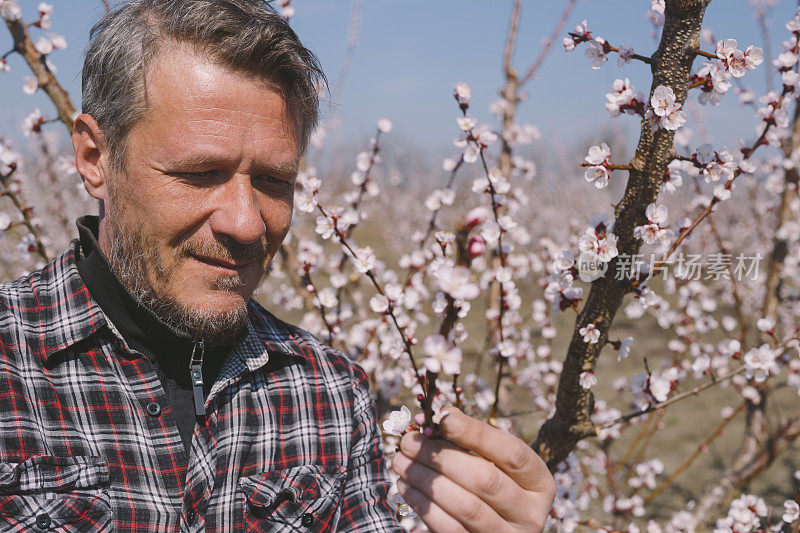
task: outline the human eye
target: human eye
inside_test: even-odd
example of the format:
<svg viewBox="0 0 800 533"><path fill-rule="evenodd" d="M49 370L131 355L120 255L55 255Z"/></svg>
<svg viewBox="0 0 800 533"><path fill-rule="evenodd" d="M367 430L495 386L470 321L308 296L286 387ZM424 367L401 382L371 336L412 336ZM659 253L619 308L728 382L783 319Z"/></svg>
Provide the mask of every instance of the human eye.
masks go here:
<svg viewBox="0 0 800 533"><path fill-rule="evenodd" d="M273 191L286 193L293 189L293 180L288 179L268 174L256 176L255 182L260 185Z"/></svg>
<svg viewBox="0 0 800 533"><path fill-rule="evenodd" d="M170 173L182 182L191 187L198 187L203 188L217 185L225 178L224 173L218 169L210 169L206 170L183 170Z"/></svg>
<svg viewBox="0 0 800 533"><path fill-rule="evenodd" d="M216 170L205 170L207 171L189 172L183 172L177 173L190 179L197 180L201 180L212 179L218 176L219 172Z"/></svg>

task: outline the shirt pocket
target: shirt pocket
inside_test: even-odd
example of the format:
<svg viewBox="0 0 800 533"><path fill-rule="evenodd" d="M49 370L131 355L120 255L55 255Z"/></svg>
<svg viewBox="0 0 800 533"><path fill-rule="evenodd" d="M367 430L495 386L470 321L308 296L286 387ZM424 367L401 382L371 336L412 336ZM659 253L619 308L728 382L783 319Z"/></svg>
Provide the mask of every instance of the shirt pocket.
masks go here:
<svg viewBox="0 0 800 533"><path fill-rule="evenodd" d="M342 496L342 485L346 472L343 467L323 468L318 465L301 465L296 467L266 472L262 474L243 477L239 480L239 489L244 493L244 523L246 531L334 531L340 513L340 507Z"/></svg>
<svg viewBox="0 0 800 533"><path fill-rule="evenodd" d="M101 457L82 456L70 457L36 456L19 463L0 463L0 531L100 532L112 530L113 515L107 489L109 474L106 462Z"/></svg>

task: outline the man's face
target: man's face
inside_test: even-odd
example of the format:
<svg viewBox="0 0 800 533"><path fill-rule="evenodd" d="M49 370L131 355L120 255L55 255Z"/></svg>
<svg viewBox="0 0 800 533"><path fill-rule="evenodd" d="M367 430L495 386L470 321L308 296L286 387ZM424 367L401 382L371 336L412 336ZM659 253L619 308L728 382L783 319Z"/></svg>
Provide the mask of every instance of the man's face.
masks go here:
<svg viewBox="0 0 800 533"><path fill-rule="evenodd" d="M110 172L104 218L101 227L101 246L125 285L141 300L168 322L210 342L224 340L243 326L246 315L246 304L267 270L269 263L289 229L292 212L294 181L299 157L296 130L280 94L269 84L251 79L215 64L182 44L165 47L148 71L146 87L149 109L128 135L126 169L121 174Z"/></svg>

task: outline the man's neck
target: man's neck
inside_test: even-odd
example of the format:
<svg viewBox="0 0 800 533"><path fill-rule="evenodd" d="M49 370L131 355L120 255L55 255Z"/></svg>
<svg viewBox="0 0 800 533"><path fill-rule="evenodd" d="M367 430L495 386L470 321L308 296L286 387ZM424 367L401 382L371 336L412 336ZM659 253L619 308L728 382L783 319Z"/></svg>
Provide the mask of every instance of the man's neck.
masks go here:
<svg viewBox="0 0 800 533"><path fill-rule="evenodd" d="M114 272L97 239L101 224L96 216L85 216L77 220L83 254L77 265L79 272L91 295L114 325L131 349L138 351L159 365L160 369L167 373L183 386L188 386L188 372L189 360L195 344L192 336L166 323L131 294ZM246 332L242 332L238 337L222 346L207 347L204 368L208 366L209 372L204 371L206 382L213 383L225 356Z"/></svg>

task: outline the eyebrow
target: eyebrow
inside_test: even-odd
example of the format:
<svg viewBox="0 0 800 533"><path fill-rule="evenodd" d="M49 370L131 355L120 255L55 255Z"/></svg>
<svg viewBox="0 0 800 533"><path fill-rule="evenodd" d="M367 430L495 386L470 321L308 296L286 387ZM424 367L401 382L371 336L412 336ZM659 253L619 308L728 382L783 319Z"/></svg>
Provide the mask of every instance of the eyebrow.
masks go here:
<svg viewBox="0 0 800 533"><path fill-rule="evenodd" d="M294 178L298 174L299 168L299 162L286 162L284 163L280 163L276 165L268 165L264 168L271 173L276 173L280 176Z"/></svg>
<svg viewBox="0 0 800 533"><path fill-rule="evenodd" d="M228 162L223 158L213 156L201 155L195 155L181 159L173 163L173 165L182 168L202 167L208 165L220 165L218 164L228 165ZM299 160L295 161L273 164L261 165L256 167L258 172L266 172L283 177L289 177L293 178L298 174L299 168Z"/></svg>

